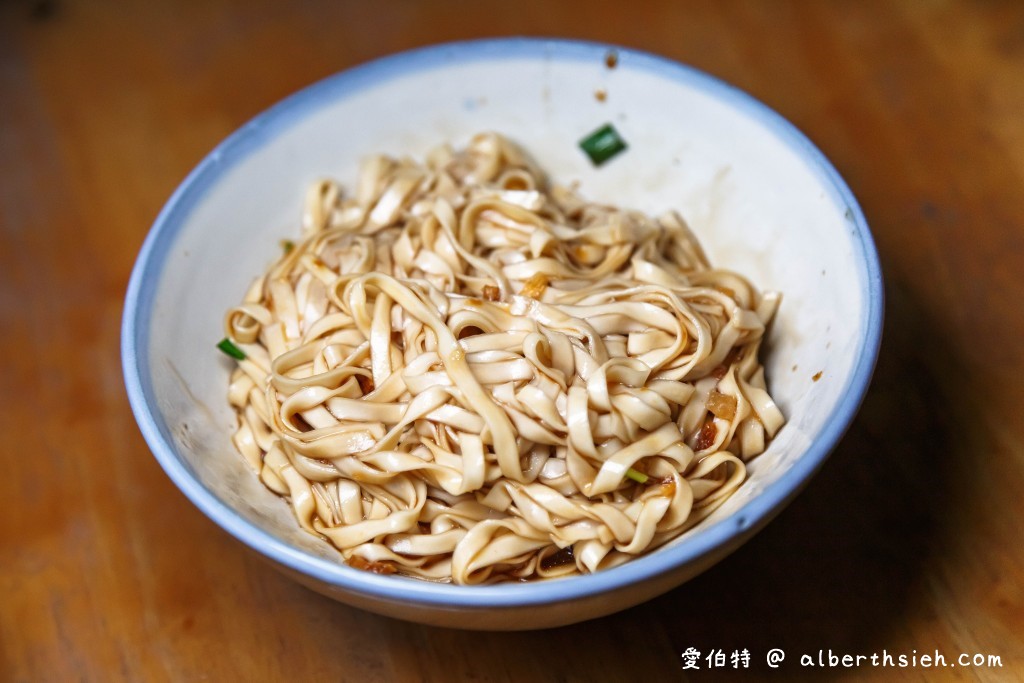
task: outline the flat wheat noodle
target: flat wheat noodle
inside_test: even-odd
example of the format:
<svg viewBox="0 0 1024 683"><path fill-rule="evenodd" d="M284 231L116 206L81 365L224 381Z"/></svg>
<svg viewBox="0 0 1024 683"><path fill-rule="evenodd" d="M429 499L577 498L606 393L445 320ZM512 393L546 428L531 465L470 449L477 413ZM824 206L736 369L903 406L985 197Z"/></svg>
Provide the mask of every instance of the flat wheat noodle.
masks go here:
<svg viewBox="0 0 1024 683"><path fill-rule="evenodd" d="M237 448L271 490L287 498L301 527L333 543L352 566L462 584L563 576L614 566L664 544L707 516L744 482L746 461L763 450L785 421L765 386L758 348L780 299L776 293L761 293L737 273L714 269L684 220L673 212L655 220L638 212L587 202L566 188L549 187L538 169L510 141L492 133L476 135L464 150L436 149L422 163L376 155L364 162L352 197L331 181L317 182L306 195L302 236L225 316L226 333L246 355L230 378L229 401L238 414Z"/></svg>

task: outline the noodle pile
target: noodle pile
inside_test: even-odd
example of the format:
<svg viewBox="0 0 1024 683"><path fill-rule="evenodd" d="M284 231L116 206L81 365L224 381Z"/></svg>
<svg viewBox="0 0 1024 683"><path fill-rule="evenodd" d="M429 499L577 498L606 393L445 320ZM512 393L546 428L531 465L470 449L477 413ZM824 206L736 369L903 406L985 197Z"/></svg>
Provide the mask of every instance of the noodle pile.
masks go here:
<svg viewBox="0 0 1024 683"><path fill-rule="evenodd" d="M500 135L476 135L463 151L442 146L421 163L377 155L364 161L353 197L328 180L313 185L305 200L302 241L285 244L285 253L225 317L227 335L245 354L230 378L229 399L240 420L233 441L267 487L287 498L300 525L337 546L350 566L466 585L587 573L622 563L665 543L708 515L740 486L746 475L744 462L760 452L785 421L766 389L757 351L780 296L759 292L740 275L712 268L686 223L673 212L655 220L640 213L586 202L569 189L549 186L523 153Z"/></svg>

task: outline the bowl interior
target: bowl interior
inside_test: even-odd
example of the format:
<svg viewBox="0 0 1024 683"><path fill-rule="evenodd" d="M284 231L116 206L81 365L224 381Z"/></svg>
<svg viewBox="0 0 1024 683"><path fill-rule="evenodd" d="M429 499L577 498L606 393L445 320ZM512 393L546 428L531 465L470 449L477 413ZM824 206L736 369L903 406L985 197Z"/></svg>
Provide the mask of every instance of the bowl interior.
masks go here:
<svg viewBox="0 0 1024 683"><path fill-rule="evenodd" d="M338 559L334 549L299 530L286 504L259 483L230 443L235 421L225 397L230 364L213 346L222 336L223 312L239 301L250 281L274 259L281 239L296 237L303 193L312 181L327 175L352 188L360 157L377 152L418 157L442 141L462 146L474 132L495 129L521 144L557 183L577 182L584 197L657 213L676 208L688 220L715 264L744 273L759 287L784 293L764 359L769 387L789 422L766 452L749 464L750 480L705 523L657 553L674 552L683 562L687 545L716 525L743 527L772 512L816 469L853 415L870 375L880 328L880 275L867 227L849 191L821 155L784 120L741 93L698 72L651 56L619 48L611 67L606 46L558 41L510 40L440 46L375 62L316 84L253 120L205 159L167 205L145 245L132 280L125 320L125 365L131 399L151 447L179 485L190 479L186 492L210 514L212 505L231 508L238 518L216 520L234 530L257 526L304 557ZM629 145L625 152L596 169L578 147L578 140L610 121Z"/></svg>

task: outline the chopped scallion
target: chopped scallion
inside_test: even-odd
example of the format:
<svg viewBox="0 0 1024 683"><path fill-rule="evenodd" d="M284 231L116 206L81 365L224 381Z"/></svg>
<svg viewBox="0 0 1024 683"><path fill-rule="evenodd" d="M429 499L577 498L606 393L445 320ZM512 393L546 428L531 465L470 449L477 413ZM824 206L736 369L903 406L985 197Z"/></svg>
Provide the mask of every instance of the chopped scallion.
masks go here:
<svg viewBox="0 0 1024 683"><path fill-rule="evenodd" d="M246 354L240 349L228 338L225 338L217 344L217 348L227 355L238 360L242 360L246 358Z"/></svg>
<svg viewBox="0 0 1024 683"><path fill-rule="evenodd" d="M612 125L608 123L593 132L579 142L579 146L588 156L595 166L599 166L626 149L627 145Z"/></svg>
<svg viewBox="0 0 1024 683"><path fill-rule="evenodd" d="M649 476L632 468L628 468L625 473L625 477L626 477L641 484L646 484L649 480Z"/></svg>
<svg viewBox="0 0 1024 683"><path fill-rule="evenodd" d="M284 254L289 254L295 247L295 243L290 240L281 240L280 244Z"/></svg>

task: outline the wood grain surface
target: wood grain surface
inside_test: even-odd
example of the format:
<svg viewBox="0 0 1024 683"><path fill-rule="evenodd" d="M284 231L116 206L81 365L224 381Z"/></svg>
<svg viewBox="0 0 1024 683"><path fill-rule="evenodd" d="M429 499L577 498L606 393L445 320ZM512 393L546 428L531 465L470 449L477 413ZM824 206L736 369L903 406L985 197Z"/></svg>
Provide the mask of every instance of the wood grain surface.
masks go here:
<svg viewBox="0 0 1024 683"><path fill-rule="evenodd" d="M1024 2L680 2L542 1L355 2L10 0L0 3L0 666L1 681L322 680L361 681L657 681L750 678L892 680L1024 680L1024 56ZM119 319L130 269L147 230L170 192L211 147L260 110L309 83L369 59L420 45L465 38L523 34L585 38L649 50L696 66L743 88L794 122L832 159L859 199L874 232L886 276L887 314L879 367L862 411L823 471L795 503L755 539L707 573L657 600L601 620L543 632L472 633L413 625L368 614L328 601L278 574L207 520L178 492L151 456L128 409L119 363ZM800 668L799 656L820 651L857 655L996 655L1002 666ZM710 667L709 652L751 653L750 668ZM699 671L683 671L681 654L691 646L702 653ZM788 658L774 671L764 662L769 648L784 648Z"/></svg>

